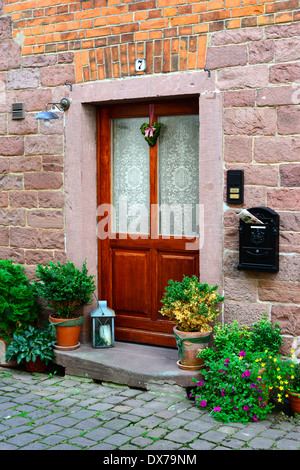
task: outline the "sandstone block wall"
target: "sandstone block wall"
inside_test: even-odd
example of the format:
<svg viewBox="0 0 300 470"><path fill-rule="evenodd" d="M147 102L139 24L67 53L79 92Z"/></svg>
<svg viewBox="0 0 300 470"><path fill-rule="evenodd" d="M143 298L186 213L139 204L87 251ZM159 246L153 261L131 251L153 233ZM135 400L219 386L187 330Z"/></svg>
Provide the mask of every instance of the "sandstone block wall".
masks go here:
<svg viewBox="0 0 300 470"><path fill-rule="evenodd" d="M137 75L134 68L135 58L146 58L146 75L208 69L213 72L214 90L222 95L223 111L224 226L221 235L224 241L224 261L223 284L225 298L224 320L230 322L235 318L245 323L253 323L266 312L269 318L280 323L285 337L285 347L297 349L300 338L300 58L300 20L299 0L276 1L232 0L1 0L0 9L0 257L14 259L25 266L28 273L34 275L35 264L66 259L65 236L64 152L65 148L63 118L48 129L33 119L36 113L44 109L47 102L58 101L70 92L65 83L83 83L108 79L120 80ZM280 213L280 271L276 274L237 271L238 255L238 210L253 206L267 206ZM240 207L226 205L225 170L239 167L245 171L245 203ZM26 120L18 121L11 120L11 103L23 100L26 104Z"/></svg>

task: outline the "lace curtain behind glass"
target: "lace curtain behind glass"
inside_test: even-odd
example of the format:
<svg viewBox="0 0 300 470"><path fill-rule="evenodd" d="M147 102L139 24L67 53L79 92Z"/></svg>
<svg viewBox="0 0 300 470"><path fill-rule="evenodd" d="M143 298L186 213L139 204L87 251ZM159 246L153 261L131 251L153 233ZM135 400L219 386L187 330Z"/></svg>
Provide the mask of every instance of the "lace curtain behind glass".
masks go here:
<svg viewBox="0 0 300 470"><path fill-rule="evenodd" d="M162 125L161 133L159 139L159 193L160 215L160 233L163 235L175 235L194 236L198 234L197 207L199 203L199 120L198 115L182 115L178 116L164 116L160 117L159 121Z"/></svg>
<svg viewBox="0 0 300 470"><path fill-rule="evenodd" d="M149 148L147 143L143 137L140 130L141 125L149 119L146 116L141 118L120 118L112 120L112 199L116 214L115 229L116 232L136 233L149 233L149 208L150 200L149 155Z"/></svg>

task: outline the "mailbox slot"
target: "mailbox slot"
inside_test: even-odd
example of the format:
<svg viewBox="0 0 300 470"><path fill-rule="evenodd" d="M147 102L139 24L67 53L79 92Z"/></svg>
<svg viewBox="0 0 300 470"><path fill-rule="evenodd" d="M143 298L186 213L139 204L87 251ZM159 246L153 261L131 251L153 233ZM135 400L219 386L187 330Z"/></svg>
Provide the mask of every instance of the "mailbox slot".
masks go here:
<svg viewBox="0 0 300 470"><path fill-rule="evenodd" d="M274 211L266 207L254 207L247 210L262 222L262 224L257 224L247 223L240 219L239 234L239 261L238 270L245 270L275 272L279 271L279 215Z"/></svg>

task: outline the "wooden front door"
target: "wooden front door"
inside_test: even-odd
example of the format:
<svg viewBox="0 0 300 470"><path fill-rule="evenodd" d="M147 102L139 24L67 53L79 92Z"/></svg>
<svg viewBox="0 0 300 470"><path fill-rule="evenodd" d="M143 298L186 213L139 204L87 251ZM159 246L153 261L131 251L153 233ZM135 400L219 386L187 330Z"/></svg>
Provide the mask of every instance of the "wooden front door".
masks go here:
<svg viewBox="0 0 300 470"><path fill-rule="evenodd" d="M162 306L160 302L169 279L182 280L183 275L199 275L199 252L197 242L197 216L199 193L199 136L198 101L187 100L173 102L155 103L153 120L161 124L161 132L156 145L150 147L139 130L142 124L149 121L149 104L131 104L98 108L98 228L99 250L99 295L116 312L115 335L117 340L121 340L167 346L175 346L172 323L158 312Z"/></svg>

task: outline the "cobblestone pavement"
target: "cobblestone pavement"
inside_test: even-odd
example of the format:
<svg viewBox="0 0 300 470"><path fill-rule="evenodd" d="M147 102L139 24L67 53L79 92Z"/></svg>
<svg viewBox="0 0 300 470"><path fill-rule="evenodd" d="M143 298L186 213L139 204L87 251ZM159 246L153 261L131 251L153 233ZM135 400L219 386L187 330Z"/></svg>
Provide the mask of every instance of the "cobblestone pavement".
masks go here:
<svg viewBox="0 0 300 470"><path fill-rule="evenodd" d="M199 409L185 396L132 389L128 387L104 383L100 384L89 379L53 374L31 374L19 369L6 369L2 367L0 371L0 450L104 450L108 451L121 450L145 450L149 452L187 450L191 452L199 450L237 450L241 449L262 450L300 450L300 420L277 412L270 415L266 420L247 424L235 423L226 424L215 421L208 413Z"/></svg>

